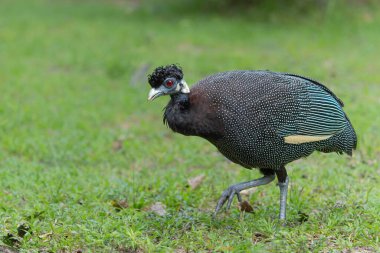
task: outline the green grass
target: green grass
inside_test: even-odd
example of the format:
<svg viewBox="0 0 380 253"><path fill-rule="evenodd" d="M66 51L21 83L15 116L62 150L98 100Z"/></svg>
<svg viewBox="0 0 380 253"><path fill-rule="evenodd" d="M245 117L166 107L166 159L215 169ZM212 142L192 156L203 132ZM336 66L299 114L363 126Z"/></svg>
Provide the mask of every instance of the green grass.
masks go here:
<svg viewBox="0 0 380 253"><path fill-rule="evenodd" d="M275 11L261 12L259 8L247 11L241 16L238 12L218 13L176 11L154 5L137 8L133 3L118 1L18 1L2 0L0 13L0 245L8 245L25 252L73 252L79 250L87 252L182 252L189 251L232 252L261 251L278 252L338 252L350 249L372 252L379 252L380 210L379 186L380 126L380 60L380 12L363 5L352 6L349 10L337 8L293 16ZM149 104L146 100L149 89L145 74L136 82L130 82L137 70L148 63L150 72L155 66L178 62L184 68L186 81L191 84L208 74L231 69L267 69L306 75L325 83L346 103L345 109L357 130L360 144L353 158L332 154L316 154L288 165L291 182L288 203L288 224L285 228L278 224L279 190L274 183L258 188L248 200L255 208L254 214L241 214L234 203L232 210L213 220L211 214L221 192L231 184L259 177L259 172L246 170L229 162L210 144L200 138L175 135L162 124L162 109L168 98L161 98ZM205 174L204 180L195 191L188 187L187 179ZM156 201L166 205L166 215L160 216L148 210Z"/></svg>

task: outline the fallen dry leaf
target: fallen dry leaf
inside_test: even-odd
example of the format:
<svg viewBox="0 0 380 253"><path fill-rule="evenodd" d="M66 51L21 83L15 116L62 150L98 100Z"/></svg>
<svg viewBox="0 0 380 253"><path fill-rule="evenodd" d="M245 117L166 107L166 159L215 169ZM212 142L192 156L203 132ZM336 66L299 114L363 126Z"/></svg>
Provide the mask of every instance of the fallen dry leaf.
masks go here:
<svg viewBox="0 0 380 253"><path fill-rule="evenodd" d="M121 136L117 138L112 144L112 150L116 152L121 150L123 147L124 141L126 140L125 136Z"/></svg>
<svg viewBox="0 0 380 253"><path fill-rule="evenodd" d="M160 216L164 216L166 213L166 206L160 202L157 202L153 204L149 209L151 211L155 213Z"/></svg>
<svg viewBox="0 0 380 253"><path fill-rule="evenodd" d="M188 179L188 184L192 190L196 189L202 182L204 179L205 175L203 174L200 175L190 179Z"/></svg>
<svg viewBox="0 0 380 253"><path fill-rule="evenodd" d="M128 208L129 206L127 201L125 200L112 200L111 203L112 206L115 207L116 210L119 211L122 209Z"/></svg>
<svg viewBox="0 0 380 253"><path fill-rule="evenodd" d="M260 232L255 232L254 234L253 232L252 238L252 242L255 244L259 242L264 241L267 239L267 236L264 234Z"/></svg>
<svg viewBox="0 0 380 253"><path fill-rule="evenodd" d="M239 208L241 212L253 213L253 208L247 201L243 201L239 203Z"/></svg>
<svg viewBox="0 0 380 253"><path fill-rule="evenodd" d="M123 145L123 141L119 140L117 140L113 142L112 145L112 150L114 151L118 151L122 149Z"/></svg>

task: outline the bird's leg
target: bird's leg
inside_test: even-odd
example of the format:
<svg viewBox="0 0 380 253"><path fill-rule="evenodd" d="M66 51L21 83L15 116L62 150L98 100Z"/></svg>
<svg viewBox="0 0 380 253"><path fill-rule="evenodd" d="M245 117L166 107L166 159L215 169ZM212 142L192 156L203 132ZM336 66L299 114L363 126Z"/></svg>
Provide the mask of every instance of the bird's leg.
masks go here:
<svg viewBox="0 0 380 253"><path fill-rule="evenodd" d="M237 196L239 202L241 202L241 198L240 193L242 190L258 186L267 184L271 182L275 179L275 175L273 174L269 174L271 175L265 175L261 178L250 181L237 184L231 186L223 192L221 196L215 209L214 216L218 213L228 199L226 210L230 208L232 201L235 195Z"/></svg>
<svg viewBox="0 0 380 253"><path fill-rule="evenodd" d="M281 220L285 220L286 218L286 212L287 196L288 188L289 178L287 175L286 169L283 165L279 170L276 170L276 174L278 179L278 183L280 190L280 210L279 219Z"/></svg>

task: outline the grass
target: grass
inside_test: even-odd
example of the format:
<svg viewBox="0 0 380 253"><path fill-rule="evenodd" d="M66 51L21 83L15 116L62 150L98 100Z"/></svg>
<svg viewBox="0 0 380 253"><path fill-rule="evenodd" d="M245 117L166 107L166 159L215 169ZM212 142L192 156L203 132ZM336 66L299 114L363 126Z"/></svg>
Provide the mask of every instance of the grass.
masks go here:
<svg viewBox="0 0 380 253"><path fill-rule="evenodd" d="M109 1L18 1L2 0L0 11L0 82L1 92L0 127L0 250L8 247L25 252L184 252L188 251L233 252L349 252L379 252L380 210L379 190L380 120L378 109L380 105L379 44L380 11L361 5L291 16L276 11L262 12L257 8L240 15L235 12L209 14L174 10L157 5L137 7L135 2ZM254 214L241 214L235 205L229 213L223 213L215 220L210 217L220 193L231 184L256 178L260 173L243 169L229 162L203 139L172 134L161 122L162 110L168 98L162 98L150 104L146 100L149 89L145 74L139 75L139 70L169 63L178 63L184 68L186 81L191 84L208 74L231 69L267 69L306 75L325 83L346 103L345 109L357 130L360 142L353 158L331 154L316 154L288 165L291 182L288 203L288 225L284 228L277 222L279 192L274 183L261 187L247 199L254 207ZM204 174L204 180L195 190L188 186L188 179ZM149 210L158 201L165 205L166 215L160 216Z"/></svg>

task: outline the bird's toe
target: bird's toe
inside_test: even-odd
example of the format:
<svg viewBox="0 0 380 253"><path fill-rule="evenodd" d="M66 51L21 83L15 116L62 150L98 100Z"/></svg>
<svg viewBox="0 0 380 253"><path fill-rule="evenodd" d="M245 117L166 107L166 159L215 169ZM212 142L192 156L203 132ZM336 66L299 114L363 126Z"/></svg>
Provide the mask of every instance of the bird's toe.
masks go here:
<svg viewBox="0 0 380 253"><path fill-rule="evenodd" d="M237 197L239 202L241 202L241 200L240 191L238 190L233 186L231 186L223 192L221 197L220 197L217 205L215 211L215 215L218 213L228 199L226 210L229 210L232 203L233 199L236 194Z"/></svg>

